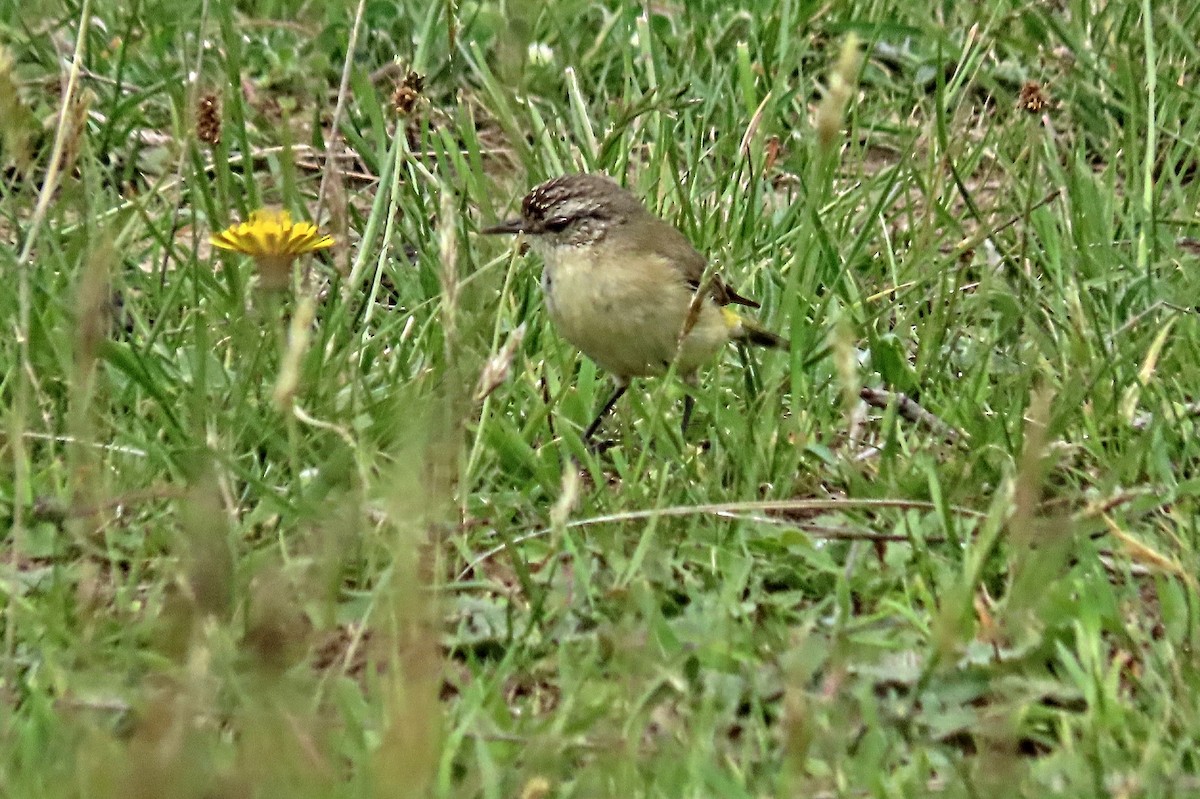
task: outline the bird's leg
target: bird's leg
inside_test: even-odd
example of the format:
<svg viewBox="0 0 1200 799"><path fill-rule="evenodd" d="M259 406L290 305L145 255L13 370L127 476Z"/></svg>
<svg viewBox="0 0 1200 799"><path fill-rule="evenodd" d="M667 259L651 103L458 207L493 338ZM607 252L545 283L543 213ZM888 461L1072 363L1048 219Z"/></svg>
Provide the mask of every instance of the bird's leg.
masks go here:
<svg viewBox="0 0 1200 799"><path fill-rule="evenodd" d="M589 443L599 428L604 419L627 390L629 385L629 381L620 381L617 384L613 393L606 402L594 420L589 426L584 434L584 441Z"/></svg>
<svg viewBox="0 0 1200 799"><path fill-rule="evenodd" d="M686 441L687 430L694 407L695 402L693 396L690 392L685 394L684 403L684 407L681 426L681 434Z"/></svg>
<svg viewBox="0 0 1200 799"><path fill-rule="evenodd" d="M694 391L698 384L695 374L685 375L683 379L685 387L684 407L681 425L681 434L686 442L687 431L694 409L695 402Z"/></svg>

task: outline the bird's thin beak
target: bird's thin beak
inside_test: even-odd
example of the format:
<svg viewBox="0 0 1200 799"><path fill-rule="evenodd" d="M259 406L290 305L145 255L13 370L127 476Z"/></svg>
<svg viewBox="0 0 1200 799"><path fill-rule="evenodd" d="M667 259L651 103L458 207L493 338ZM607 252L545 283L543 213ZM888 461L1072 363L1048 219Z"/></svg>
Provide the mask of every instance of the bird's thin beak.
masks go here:
<svg viewBox="0 0 1200 799"><path fill-rule="evenodd" d="M486 235L501 234L513 234L523 232L526 230L524 222L521 218L514 218L483 229L479 232Z"/></svg>

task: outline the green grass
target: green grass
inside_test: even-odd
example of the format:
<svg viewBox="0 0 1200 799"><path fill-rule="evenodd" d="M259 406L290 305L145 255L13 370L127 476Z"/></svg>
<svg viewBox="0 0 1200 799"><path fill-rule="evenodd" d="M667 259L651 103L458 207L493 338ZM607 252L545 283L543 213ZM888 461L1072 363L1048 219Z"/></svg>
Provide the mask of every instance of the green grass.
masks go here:
<svg viewBox="0 0 1200 799"><path fill-rule="evenodd" d="M1200 787L1200 611L1197 276L1200 14L1192 3L908 3L684 2L643 10L622 4L371 1L356 22L356 3L0 2L0 237L0 319L2 553L0 557L0 794L16 797L647 796L1187 796ZM639 381L604 429L616 446L597 456L579 438L609 388L608 378L555 334L540 305L537 259L476 231L511 212L528 187L567 170L614 174L688 235L735 287L763 302L762 321L793 339L791 353L730 353L704 374L691 434L678 433L683 388L673 380ZM281 205L338 237L336 250L300 261L312 276L281 297L255 290L250 259L212 252L207 236L263 204ZM858 399L863 387L906 394L962 435L951 444L938 430ZM843 119L825 97L845 42L862 49ZM195 114L203 95L220 99L220 143L199 140ZM425 76L422 99L402 116L390 96L408 69ZM1024 83L1037 81L1050 104L1034 113L1017 105ZM276 382L290 358L299 382L281 403ZM486 397L478 389L487 364L509 367Z"/></svg>

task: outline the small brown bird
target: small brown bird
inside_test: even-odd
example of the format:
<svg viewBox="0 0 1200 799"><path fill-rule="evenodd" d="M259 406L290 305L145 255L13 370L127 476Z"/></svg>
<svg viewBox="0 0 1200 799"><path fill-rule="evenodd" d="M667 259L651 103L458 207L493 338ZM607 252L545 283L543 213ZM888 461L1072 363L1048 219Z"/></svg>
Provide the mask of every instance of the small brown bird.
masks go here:
<svg viewBox="0 0 1200 799"><path fill-rule="evenodd" d="M731 310L731 304L759 308L759 304L737 293L716 274L705 274L706 260L679 230L651 213L636 196L606 176L595 174L566 174L536 186L523 198L521 216L484 229L483 234L524 233L544 262L542 286L550 318L562 336L615 377L616 389L584 434L589 441L634 377L665 374L673 362L684 380L692 384L697 368L710 361L730 341L787 349L790 343ZM694 402L690 392L685 399L683 426L685 432Z"/></svg>

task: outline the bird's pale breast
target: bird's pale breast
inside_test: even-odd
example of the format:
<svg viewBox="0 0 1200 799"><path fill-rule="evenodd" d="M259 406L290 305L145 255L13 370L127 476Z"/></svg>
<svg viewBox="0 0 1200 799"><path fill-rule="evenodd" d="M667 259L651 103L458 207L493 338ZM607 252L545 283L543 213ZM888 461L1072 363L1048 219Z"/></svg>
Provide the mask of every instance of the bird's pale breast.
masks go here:
<svg viewBox="0 0 1200 799"><path fill-rule="evenodd" d="M678 354L678 370L686 375L713 357L729 339L729 327L716 303L706 297L694 325L680 348L679 340L694 293L678 273L661 257L651 254L634 263L625 255L614 257L602 247L555 246L542 252L545 268L542 283L551 320L565 338L603 368L621 378L663 374Z"/></svg>

